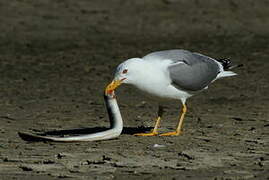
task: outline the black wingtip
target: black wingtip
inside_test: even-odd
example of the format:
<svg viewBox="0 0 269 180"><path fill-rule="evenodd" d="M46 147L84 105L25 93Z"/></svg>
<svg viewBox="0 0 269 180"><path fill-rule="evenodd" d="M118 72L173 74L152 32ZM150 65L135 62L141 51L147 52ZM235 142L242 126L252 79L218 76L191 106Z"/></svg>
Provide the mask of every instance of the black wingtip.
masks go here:
<svg viewBox="0 0 269 180"><path fill-rule="evenodd" d="M236 68L241 67L244 65L242 64L238 64L240 65L235 65L228 67L228 71L229 70Z"/></svg>
<svg viewBox="0 0 269 180"><path fill-rule="evenodd" d="M217 59L217 61L221 63L224 69L225 70L229 69L230 66L231 68L231 63L232 63L230 59L229 58L225 58L223 59Z"/></svg>
<svg viewBox="0 0 269 180"><path fill-rule="evenodd" d="M225 58L223 59L218 59L217 61L221 63L223 67L224 70L230 70L238 67L242 67L243 65L244 64L234 65L232 67L231 63L232 64L231 60L229 58Z"/></svg>

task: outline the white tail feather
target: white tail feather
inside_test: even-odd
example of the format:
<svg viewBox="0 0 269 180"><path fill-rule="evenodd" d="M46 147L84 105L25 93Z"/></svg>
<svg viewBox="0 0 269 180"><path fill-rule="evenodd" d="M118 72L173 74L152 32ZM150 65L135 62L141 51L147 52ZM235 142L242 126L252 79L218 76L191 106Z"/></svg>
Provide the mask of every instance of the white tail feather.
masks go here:
<svg viewBox="0 0 269 180"><path fill-rule="evenodd" d="M217 79L226 77L233 76L237 75L237 74L231 71L222 71L222 72L218 74Z"/></svg>

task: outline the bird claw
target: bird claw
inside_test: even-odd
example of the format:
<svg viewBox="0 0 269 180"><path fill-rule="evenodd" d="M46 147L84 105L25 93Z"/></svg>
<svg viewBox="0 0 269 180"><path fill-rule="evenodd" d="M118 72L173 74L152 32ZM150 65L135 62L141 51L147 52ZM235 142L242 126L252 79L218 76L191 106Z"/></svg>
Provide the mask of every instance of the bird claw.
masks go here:
<svg viewBox="0 0 269 180"><path fill-rule="evenodd" d="M181 132L183 131L172 131L174 132L169 132L161 134L159 135L162 136L177 136L183 133Z"/></svg>

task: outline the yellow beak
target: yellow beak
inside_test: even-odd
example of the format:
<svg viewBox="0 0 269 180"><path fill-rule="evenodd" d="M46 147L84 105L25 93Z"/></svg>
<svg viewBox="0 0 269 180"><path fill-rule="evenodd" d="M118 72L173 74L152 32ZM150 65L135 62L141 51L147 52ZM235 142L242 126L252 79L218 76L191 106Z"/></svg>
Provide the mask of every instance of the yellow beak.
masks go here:
<svg viewBox="0 0 269 180"><path fill-rule="evenodd" d="M107 86L105 90L105 94L107 95L112 93L116 88L122 84L122 82L124 79L120 80L114 80L108 85Z"/></svg>

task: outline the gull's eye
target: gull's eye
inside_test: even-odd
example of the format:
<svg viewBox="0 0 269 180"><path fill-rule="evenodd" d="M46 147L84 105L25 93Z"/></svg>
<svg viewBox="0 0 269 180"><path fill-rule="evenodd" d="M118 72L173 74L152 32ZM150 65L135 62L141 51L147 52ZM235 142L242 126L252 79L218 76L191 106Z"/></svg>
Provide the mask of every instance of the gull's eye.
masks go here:
<svg viewBox="0 0 269 180"><path fill-rule="evenodd" d="M126 74L128 71L129 70L125 69L122 71L122 74Z"/></svg>

